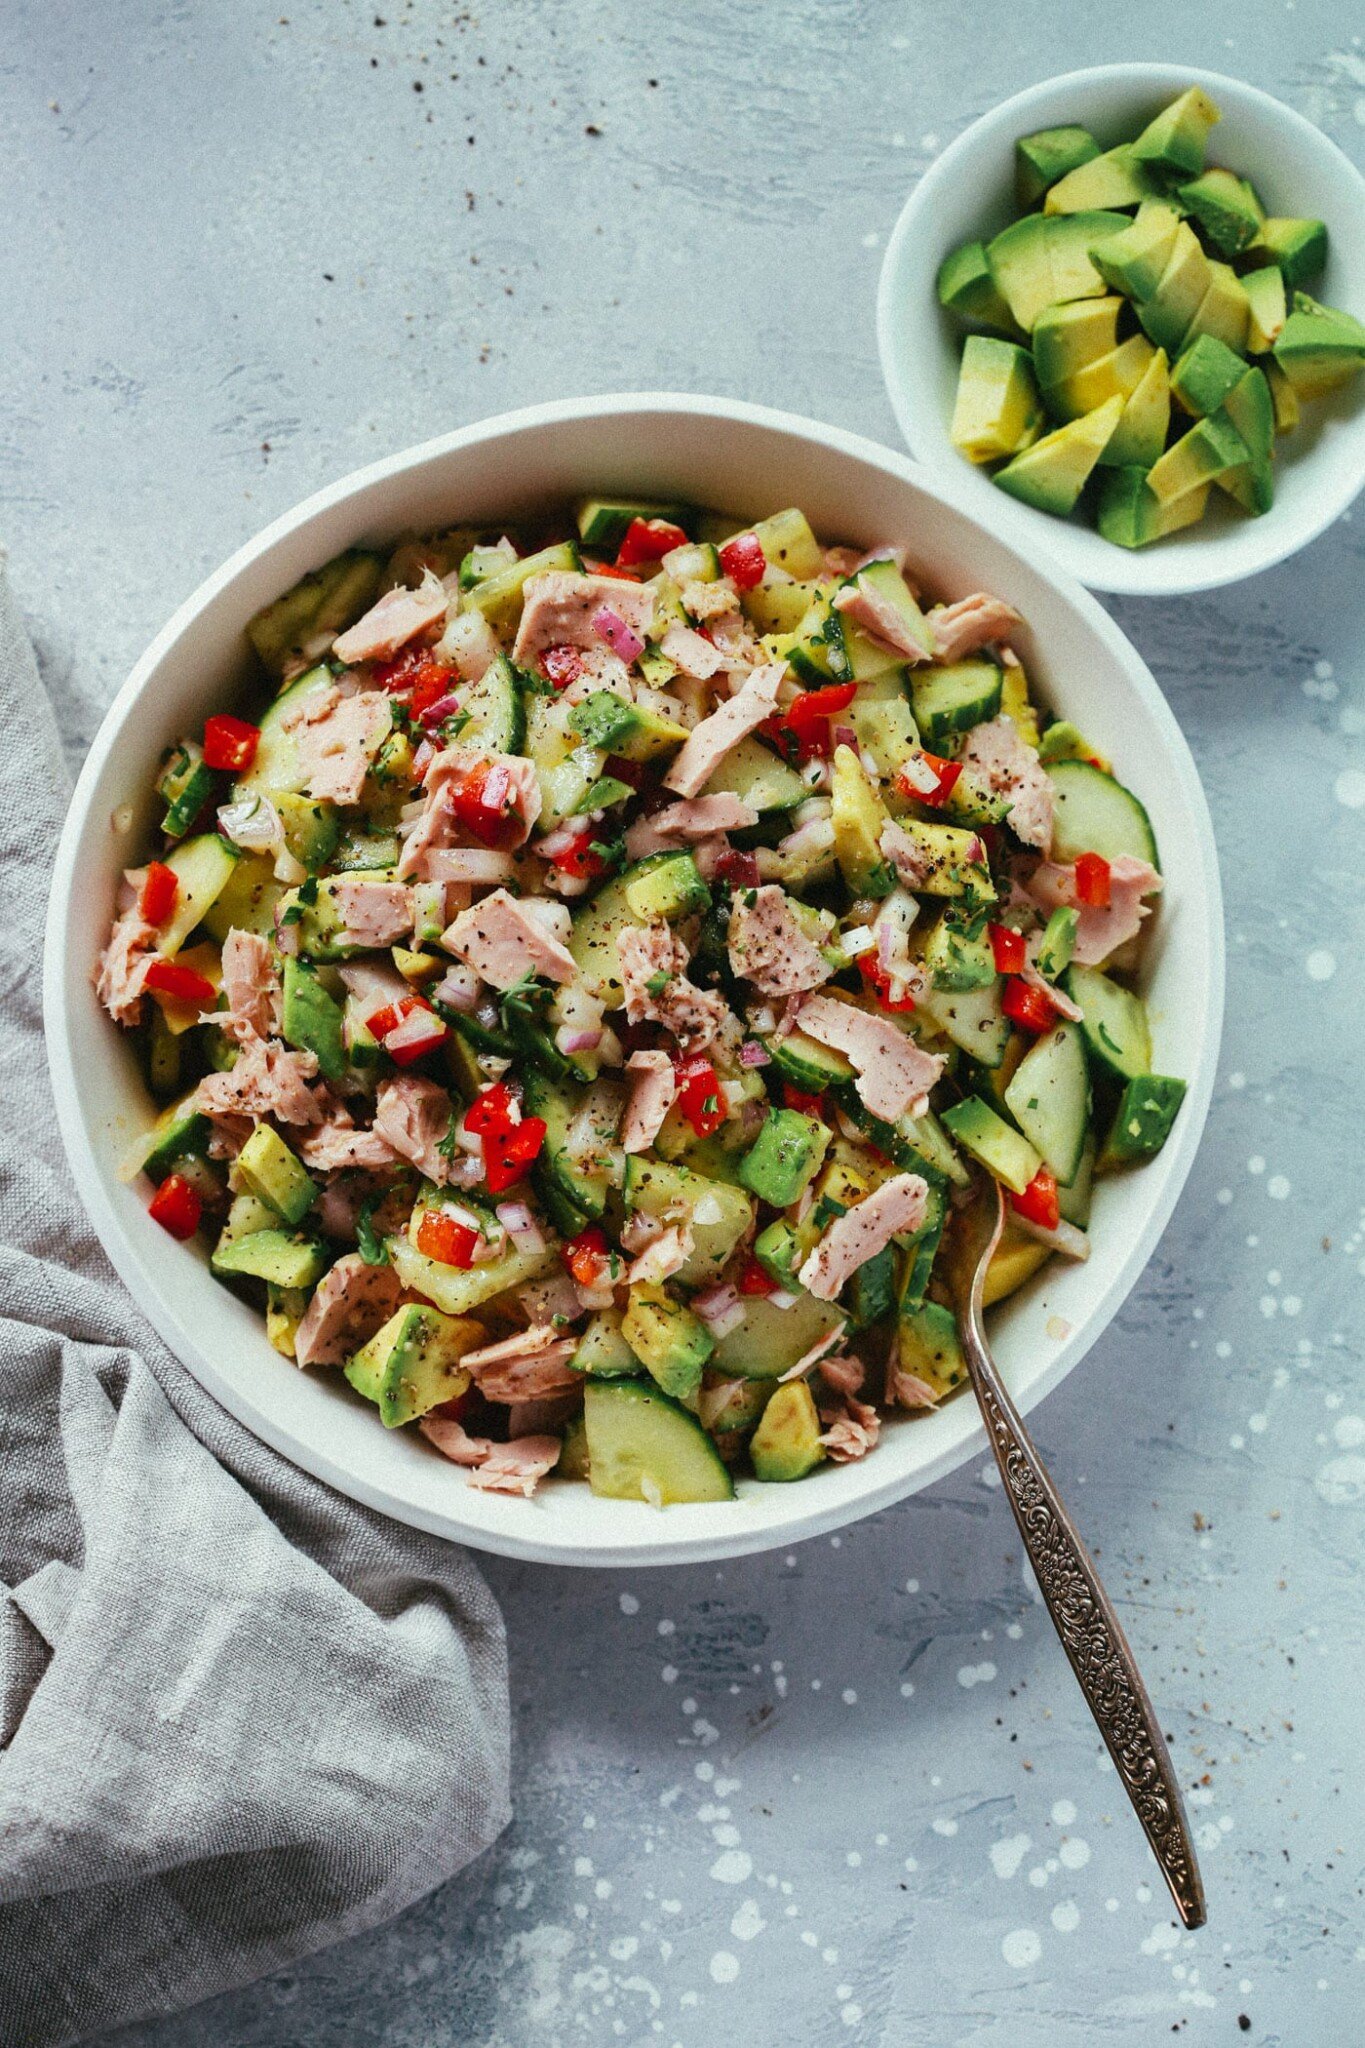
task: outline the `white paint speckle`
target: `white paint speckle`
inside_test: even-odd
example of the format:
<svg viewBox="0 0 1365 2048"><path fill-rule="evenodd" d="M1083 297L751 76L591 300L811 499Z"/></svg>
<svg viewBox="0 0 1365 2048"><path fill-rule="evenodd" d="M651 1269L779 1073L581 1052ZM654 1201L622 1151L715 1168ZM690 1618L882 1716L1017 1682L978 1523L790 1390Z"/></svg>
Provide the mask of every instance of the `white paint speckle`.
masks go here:
<svg viewBox="0 0 1365 2048"><path fill-rule="evenodd" d="M1338 1445L1344 1449L1356 1448L1365 1443L1365 1418L1355 1415L1347 1415L1339 1418L1333 1427L1333 1435Z"/></svg>
<svg viewBox="0 0 1365 2048"><path fill-rule="evenodd" d="M1073 1802L1068 1799L1060 1799L1052 1805L1051 1816L1053 1823L1060 1827L1070 1827L1077 1819L1077 1809Z"/></svg>
<svg viewBox="0 0 1365 2048"><path fill-rule="evenodd" d="M1088 1843L1083 1838L1069 1837L1060 1844L1058 1851L1058 1857L1063 1867L1070 1871L1077 1871L1085 1867L1090 1861L1092 1852Z"/></svg>
<svg viewBox="0 0 1365 2048"><path fill-rule="evenodd" d="M1031 1846L1031 1839L1027 1833L1019 1833L995 1842L990 1846L989 1855L992 1867L998 1879L1006 1881L1016 1877L1024 1856Z"/></svg>
<svg viewBox="0 0 1365 2048"><path fill-rule="evenodd" d="M957 1835L959 1825L956 1819L947 1817L936 1817L931 1824L933 1831L941 1836L949 1837Z"/></svg>
<svg viewBox="0 0 1365 2048"><path fill-rule="evenodd" d="M619 1605L621 1613L627 1616L633 1616L639 1613L640 1607L639 1599L631 1593L624 1592L619 1595Z"/></svg>
<svg viewBox="0 0 1365 2048"><path fill-rule="evenodd" d="M732 1918L730 1929L733 1938L742 1942L753 1941L764 1929L766 1924L756 1900L749 1898L743 1901Z"/></svg>
<svg viewBox="0 0 1365 2048"><path fill-rule="evenodd" d="M1266 1162L1262 1155L1256 1154L1248 1158L1247 1165L1247 1171L1255 1177L1265 1172Z"/></svg>
<svg viewBox="0 0 1365 2048"><path fill-rule="evenodd" d="M1140 1944L1141 1951L1144 1955L1153 1956L1169 1954L1178 1947L1181 1937L1181 1929L1173 1923L1157 1923Z"/></svg>
<svg viewBox="0 0 1365 2048"><path fill-rule="evenodd" d="M752 1874L753 1864L749 1853L741 1849L729 1848L716 1858L710 1869L710 1877L717 1882L727 1884L739 1884L747 1881Z"/></svg>
<svg viewBox="0 0 1365 2048"><path fill-rule="evenodd" d="M970 1689L977 1685L993 1681L997 1675L996 1666L989 1660L977 1665L960 1667L957 1673L957 1683L965 1689Z"/></svg>
<svg viewBox="0 0 1365 2048"><path fill-rule="evenodd" d="M1281 1174L1273 1175L1268 1181L1266 1188L1267 1195L1272 1199L1283 1200L1287 1198L1291 1189L1291 1184L1287 1177Z"/></svg>
<svg viewBox="0 0 1365 2048"><path fill-rule="evenodd" d="M1315 1491L1326 1504L1337 1506L1353 1505L1365 1497L1365 1456L1349 1454L1330 1461L1322 1469L1314 1480Z"/></svg>
<svg viewBox="0 0 1365 2048"><path fill-rule="evenodd" d="M1053 1926L1059 1933L1068 1934L1074 1932L1080 1923L1080 1913L1075 1901L1067 1900L1058 1903L1052 1910L1050 1917Z"/></svg>
<svg viewBox="0 0 1365 2048"><path fill-rule="evenodd" d="M1327 948L1316 948L1308 954L1305 961L1305 969L1310 980L1317 982L1326 982L1334 976L1337 968L1336 956Z"/></svg>
<svg viewBox="0 0 1365 2048"><path fill-rule="evenodd" d="M843 1690L841 1697L845 1705L852 1706L856 1704L858 1696L856 1691L853 1687L848 1687Z"/></svg>
<svg viewBox="0 0 1365 2048"><path fill-rule="evenodd" d="M1036 1963L1041 1954L1041 1940L1035 1930L1025 1928L1012 1931L1003 1938L1001 1945L1001 1953L1007 1964L1016 1969L1027 1968Z"/></svg>
<svg viewBox="0 0 1365 2048"><path fill-rule="evenodd" d="M711 1958L709 1968L711 1978L717 1985L726 1985L734 1982L739 1974L739 1960L732 1952L718 1951Z"/></svg>
<svg viewBox="0 0 1365 2048"><path fill-rule="evenodd" d="M1365 771L1355 768L1349 768L1340 772L1334 784L1334 793L1337 801L1346 808L1357 809L1365 808Z"/></svg>

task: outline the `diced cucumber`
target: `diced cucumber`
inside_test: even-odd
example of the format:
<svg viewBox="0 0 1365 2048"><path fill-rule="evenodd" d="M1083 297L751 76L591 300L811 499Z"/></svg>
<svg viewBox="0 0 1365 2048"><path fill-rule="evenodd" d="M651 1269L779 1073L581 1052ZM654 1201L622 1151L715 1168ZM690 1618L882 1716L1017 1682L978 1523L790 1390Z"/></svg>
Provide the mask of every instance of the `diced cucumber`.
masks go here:
<svg viewBox="0 0 1365 2048"><path fill-rule="evenodd" d="M162 830L169 838L182 838L197 820L214 792L215 776L205 763L200 745L192 739L186 739L170 750L163 763L157 789L167 807L162 822Z"/></svg>
<svg viewBox="0 0 1365 2048"><path fill-rule="evenodd" d="M951 1041L984 1067L997 1068L1003 1059L1010 1035L1010 1025L1002 1009L1003 982L997 977L989 987L960 991L929 990L921 1000L921 1007Z"/></svg>
<svg viewBox="0 0 1365 2048"><path fill-rule="evenodd" d="M1151 1034L1145 1006L1138 996L1094 968L1074 964L1065 971L1064 987L1083 1012L1081 1027L1089 1055L1100 1068L1132 1081L1150 1075L1152 1062Z"/></svg>
<svg viewBox="0 0 1365 2048"><path fill-rule="evenodd" d="M780 1039L774 1037L765 1041L773 1066L781 1077L803 1092L817 1094L830 1087L852 1081L853 1069L847 1058L835 1049L826 1047L797 1029Z"/></svg>
<svg viewBox="0 0 1365 2048"><path fill-rule="evenodd" d="M230 883L239 858L238 849L216 833L204 833L184 842L166 855L166 864L175 872L179 884L175 908L158 932L158 952L173 958Z"/></svg>
<svg viewBox="0 0 1365 2048"><path fill-rule="evenodd" d="M263 936L274 934L276 909L285 887L275 876L271 859L268 855L244 853L235 863L221 891L205 913L203 920L205 929L221 944L230 929L235 928Z"/></svg>
<svg viewBox="0 0 1365 2048"><path fill-rule="evenodd" d="M329 1254L315 1239L293 1235L273 1224L219 1244L211 1256L211 1268L220 1275L257 1278L285 1288L309 1288L319 1280L329 1264Z"/></svg>
<svg viewBox="0 0 1365 2048"><path fill-rule="evenodd" d="M1098 1162L1101 1171L1147 1160L1158 1153L1166 1141L1186 1093L1186 1082L1170 1077L1147 1074L1127 1081Z"/></svg>
<svg viewBox="0 0 1365 2048"><path fill-rule="evenodd" d="M464 594L464 609L478 611L496 631L507 632L517 624L521 613L526 582L532 577L552 571L582 571L582 562L577 546L563 541L525 557L484 581Z"/></svg>
<svg viewBox="0 0 1365 2048"><path fill-rule="evenodd" d="M827 586L813 581L765 581L741 593L740 600L742 611L760 635L795 633L815 602L828 592Z"/></svg>
<svg viewBox="0 0 1365 2048"><path fill-rule="evenodd" d="M1058 1183L1059 1214L1062 1219L1083 1230L1088 1228L1091 1211L1093 1183L1096 1163L1096 1147L1093 1135L1087 1134L1078 1168L1071 1182L1066 1184Z"/></svg>
<svg viewBox="0 0 1365 2048"><path fill-rule="evenodd" d="M628 1158L623 1200L626 1207L665 1222L685 1222L693 1235L693 1250L675 1277L683 1287L704 1287L716 1279L754 1218L751 1197L738 1187L711 1179L680 1166L638 1155Z"/></svg>
<svg viewBox="0 0 1365 2048"><path fill-rule="evenodd" d="M402 1234L386 1239L392 1263L404 1287L424 1297L446 1313L459 1316L541 1274L557 1263L554 1250L531 1254L511 1248L496 1259L465 1270L431 1259L419 1251L409 1236Z"/></svg>
<svg viewBox="0 0 1365 2048"><path fill-rule="evenodd" d="M1074 949L1079 920L1077 910L1068 906L1059 906L1050 915L1037 950L1036 963L1038 971L1047 979L1056 981L1070 962Z"/></svg>
<svg viewBox="0 0 1365 2048"><path fill-rule="evenodd" d="M569 1362L572 1369L596 1379L640 1378L643 1370L641 1362L622 1333L622 1312L614 1307L594 1313L580 1338L577 1351Z"/></svg>
<svg viewBox="0 0 1365 2048"><path fill-rule="evenodd" d="M583 1108L586 1090L547 1077L530 1066L520 1068L526 1113L540 1117L546 1124L545 1141L534 1171L537 1184L548 1178L587 1220L598 1220L604 1212L609 1185L607 1159L576 1162L565 1147L568 1131ZM604 1138L603 1153L608 1149Z"/></svg>
<svg viewBox="0 0 1365 2048"><path fill-rule="evenodd" d="M862 684L846 716L857 737L859 751L871 760L881 780L891 781L920 744L920 737L907 694L904 668L894 667Z"/></svg>
<svg viewBox="0 0 1365 2048"><path fill-rule="evenodd" d="M846 1319L840 1308L803 1291L789 1307L778 1307L770 1297L743 1296L744 1320L718 1341L711 1362L715 1371L756 1379L777 1379L825 1337L842 1328Z"/></svg>
<svg viewBox="0 0 1365 2048"><path fill-rule="evenodd" d="M1061 760L1049 765L1048 776L1053 788L1054 810L1053 860L1064 863L1074 860L1082 852L1093 852L1110 861L1126 855L1145 861L1159 871L1158 849L1147 812L1136 796L1122 784L1084 760Z"/></svg>
<svg viewBox="0 0 1365 2048"><path fill-rule="evenodd" d="M1041 1163L1039 1153L1027 1139L1008 1125L979 1097L973 1096L951 1106L943 1112L943 1122L961 1145L984 1165L992 1175L1015 1193L1023 1193L1036 1174Z"/></svg>
<svg viewBox="0 0 1365 2048"><path fill-rule="evenodd" d="M919 1306L925 1299L948 1216L948 1201L942 1186L931 1185L925 1218L916 1236L904 1272L900 1296L902 1308Z"/></svg>
<svg viewBox="0 0 1365 2048"><path fill-rule="evenodd" d="M150 1005L146 1044L148 1088L158 1101L164 1101L181 1092L184 1058L180 1035L173 1027L160 1003L155 1002Z"/></svg>
<svg viewBox="0 0 1365 2048"><path fill-rule="evenodd" d="M838 1088L838 1101L846 1116L899 1168L924 1175L932 1181L942 1177L961 1187L968 1184L971 1176L932 1110L918 1119L905 1114L892 1126L874 1115L861 1100L854 1086L846 1083Z"/></svg>
<svg viewBox="0 0 1365 2048"><path fill-rule="evenodd" d="M753 737L745 737L722 761L704 786L703 795L733 793L762 815L790 810L809 797L810 791L797 772L784 763L772 749Z"/></svg>
<svg viewBox="0 0 1365 2048"><path fill-rule="evenodd" d="M806 685L819 687L832 682L847 681L851 675L851 665L846 645L842 615L834 608L831 595L824 593L817 597L798 626L786 650L786 656L794 672Z"/></svg>
<svg viewBox="0 0 1365 2048"><path fill-rule="evenodd" d="M917 1306L903 1306L898 1325L896 1360L898 1370L924 1383L935 1400L942 1399L965 1379L967 1370L956 1319L951 1310L935 1302L925 1302Z"/></svg>
<svg viewBox="0 0 1365 2048"><path fill-rule="evenodd" d="M120 1179L128 1183L142 1172L156 1185L175 1169L176 1163L185 1156L203 1156L209 1135L209 1122L196 1108L196 1090L191 1091L163 1110L149 1130L141 1134L120 1166Z"/></svg>
<svg viewBox="0 0 1365 2048"><path fill-rule="evenodd" d="M568 723L573 709L562 697L533 697L529 703L523 749L535 766L542 802L539 829L545 833L583 808L589 792L602 776L606 757L601 750L584 742Z"/></svg>
<svg viewBox="0 0 1365 2048"><path fill-rule="evenodd" d="M917 727L926 745L935 750L955 735L996 717L1000 708L1003 678L999 665L977 658L913 671L910 680L911 705Z"/></svg>
<svg viewBox="0 0 1365 2048"><path fill-rule="evenodd" d="M646 501L607 497L583 499L576 508L576 519L581 540L599 554L615 551L633 520L661 520L688 530L694 517L690 508L677 503Z"/></svg>
<svg viewBox="0 0 1365 2048"><path fill-rule="evenodd" d="M819 577L824 567L824 553L804 514L797 508L788 508L755 522L752 527L740 530L753 532L758 539L768 562L800 581Z"/></svg>
<svg viewBox="0 0 1365 2048"><path fill-rule="evenodd" d="M310 699L319 696L333 686L333 673L323 662L298 677L273 701L260 720L260 736L251 765L233 786L236 797L258 792L284 791L301 792L305 779L299 765L297 732L285 729L285 719L298 713Z"/></svg>
<svg viewBox="0 0 1365 2048"><path fill-rule="evenodd" d="M298 660L315 659L330 647L331 641L364 613L378 596L385 568L382 556L352 549L302 579L292 589L256 614L247 627L247 635L264 667L277 679Z"/></svg>
<svg viewBox="0 0 1365 2048"><path fill-rule="evenodd" d="M889 1244L855 1271L844 1290L854 1327L863 1330L875 1324L891 1313L896 1304L896 1258L894 1248Z"/></svg>
<svg viewBox="0 0 1365 2048"><path fill-rule="evenodd" d="M903 628L918 646L926 659L934 655L936 644L931 622L927 619L895 560L887 555L867 563L849 582L865 586L894 610ZM885 663L860 669L849 655L853 674L878 673ZM870 650L864 646L864 660ZM853 627L849 637L858 630Z"/></svg>
<svg viewBox="0 0 1365 2048"><path fill-rule="evenodd" d="M585 1391L584 1409L591 1491L600 1497L648 1501L656 1505L727 1500L734 1496L731 1477L706 1433L687 1411L647 1381L590 1382Z"/></svg>
<svg viewBox="0 0 1365 2048"><path fill-rule="evenodd" d="M459 733L459 745L487 752L520 753L525 744L526 720L523 695L510 661L500 655L477 681L459 686L460 705L468 720Z"/></svg>
<svg viewBox="0 0 1365 2048"><path fill-rule="evenodd" d="M1089 1126L1090 1106L1089 1074L1081 1028L1072 1023L1063 1023L1040 1038L1024 1056L1005 1091L1006 1102L1019 1127L1060 1183L1069 1183L1077 1172Z"/></svg>

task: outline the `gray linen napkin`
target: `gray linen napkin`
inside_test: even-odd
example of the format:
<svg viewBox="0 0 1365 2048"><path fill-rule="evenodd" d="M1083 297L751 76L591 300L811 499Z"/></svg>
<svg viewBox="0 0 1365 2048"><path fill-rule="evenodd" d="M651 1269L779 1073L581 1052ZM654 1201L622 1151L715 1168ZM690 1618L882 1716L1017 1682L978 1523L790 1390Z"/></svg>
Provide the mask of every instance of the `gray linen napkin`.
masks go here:
<svg viewBox="0 0 1365 2048"><path fill-rule="evenodd" d="M54 722L6 584L0 555L0 1472L0 2042L47 2048L126 2021L165 2013L249 1980L392 1915L464 1867L508 1821L509 1729L504 1630L491 1593L463 1553L351 1503L279 1459L218 1408L169 1354L119 1285L78 1204L56 1130L40 1031L40 954L48 875L67 794Z"/></svg>

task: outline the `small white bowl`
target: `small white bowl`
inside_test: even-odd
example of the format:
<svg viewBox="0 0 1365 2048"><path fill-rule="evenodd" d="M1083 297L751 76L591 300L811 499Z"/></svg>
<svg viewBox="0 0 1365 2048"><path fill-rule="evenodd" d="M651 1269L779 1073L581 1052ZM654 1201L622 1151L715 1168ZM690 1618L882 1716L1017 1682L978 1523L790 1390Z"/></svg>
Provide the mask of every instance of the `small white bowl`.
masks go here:
<svg viewBox="0 0 1365 2048"><path fill-rule="evenodd" d="M150 785L161 750L216 710L260 695L242 631L255 610L342 549L457 522L511 521L600 488L713 503L745 517L800 503L820 534L861 545L904 541L928 589L951 600L983 587L1015 604L1029 624L1019 648L1040 695L1109 750L1151 813L1167 880L1146 971L1158 1070L1188 1078L1189 1094L1167 1147L1142 1171L1105 1180L1096 1192L1092 1258L1080 1267L1054 1263L994 1316L994 1345L1016 1399L1028 1410L1077 1363L1113 1317L1143 1269L1187 1177L1204 1124L1216 1066L1223 999L1223 936L1217 858L1207 805L1185 740L1141 657L1094 599L1048 563L1029 563L906 458L836 429L730 400L657 394L585 398L495 418L398 455L326 488L253 539L182 606L140 660L106 716L82 770L57 853L47 932L44 1014L58 1119L78 1187L112 1262L160 1334L212 1396L269 1445L341 1491L407 1522L497 1553L564 1564L641 1565L716 1558L788 1544L883 1508L986 1448L975 1403L959 1397L931 1416L893 1420L873 1455L789 1486L742 1481L735 1502L667 1508L595 1498L585 1485L551 1484L530 1502L475 1491L412 1430L389 1432L337 1374L299 1372L268 1345L261 1316L212 1279L203 1246L176 1246L148 1216L146 1184L123 1185L118 1164L153 1112L133 1047L97 1006L90 971L107 934L120 868L141 857L155 815Z"/></svg>
<svg viewBox="0 0 1365 2048"><path fill-rule="evenodd" d="M1107 542L1077 514L1066 521L1024 505L1003 492L952 444L949 431L964 329L937 301L936 277L943 258L966 240L987 239L1013 219L1014 144L1020 136L1071 122L1088 127L1106 148L1134 135L1156 112L1190 84L1204 88L1224 117L1210 134L1209 158L1250 178L1270 214L1322 218L1329 228L1329 261L1312 294L1365 319L1365 178L1311 122L1270 96L1235 79L1182 66L1125 62L1067 74L1030 87L970 125L931 166L905 204L889 243L880 276L877 323L883 377L899 424L911 451L936 474L952 477L967 506L1024 550L1044 550L1090 588L1117 593L1171 595L1215 587L1269 568L1309 543L1351 504L1365 481L1365 373L1335 395L1306 404L1300 426L1277 441L1274 506L1258 519L1241 514L1215 490L1202 522L1135 552Z"/></svg>

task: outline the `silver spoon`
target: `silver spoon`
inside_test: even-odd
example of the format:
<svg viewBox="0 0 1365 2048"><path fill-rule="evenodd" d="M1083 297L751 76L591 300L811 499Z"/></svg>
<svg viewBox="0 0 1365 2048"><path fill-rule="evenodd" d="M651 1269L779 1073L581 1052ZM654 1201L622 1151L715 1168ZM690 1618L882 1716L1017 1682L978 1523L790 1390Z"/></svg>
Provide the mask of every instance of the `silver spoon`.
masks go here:
<svg viewBox="0 0 1365 2048"><path fill-rule="evenodd" d="M984 1336L983 1279L1004 1227L1004 1203L1000 1186L983 1172L974 1198L958 1213L955 1252L947 1264L966 1361L1010 1504L1050 1615L1098 1727L1162 1871L1183 1924L1192 1930L1206 1923L1204 1892L1175 1774L1156 1716L1122 1629L1093 1564L1006 1389Z"/></svg>

